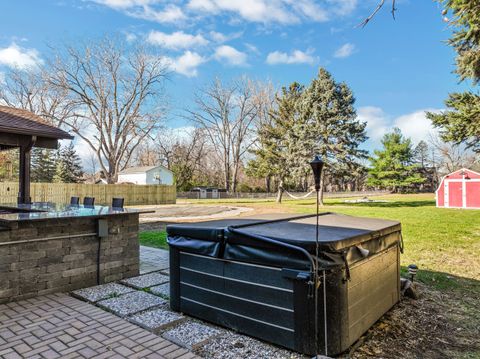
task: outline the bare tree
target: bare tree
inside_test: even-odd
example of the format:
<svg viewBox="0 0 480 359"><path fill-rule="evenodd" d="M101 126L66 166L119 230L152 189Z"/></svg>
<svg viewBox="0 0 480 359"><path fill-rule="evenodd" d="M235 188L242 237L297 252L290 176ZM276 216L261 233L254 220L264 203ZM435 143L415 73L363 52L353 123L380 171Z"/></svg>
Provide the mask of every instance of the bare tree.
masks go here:
<svg viewBox="0 0 480 359"><path fill-rule="evenodd" d="M371 21L382 8L385 4L385 0L380 0L377 5L373 12L360 23L359 26L364 27ZM396 7L396 0L391 0L391 12L393 19L395 19Z"/></svg>
<svg viewBox="0 0 480 359"><path fill-rule="evenodd" d="M142 47L128 51L122 43L107 38L87 45L67 46L59 50L54 60L50 62L48 84L58 91L67 91L67 101L75 110L74 115L66 119L65 123L77 135L85 141L96 154L100 168L103 172L108 183L115 183L120 170L126 167L137 147L147 138L150 133L160 126L165 109L163 98L163 82L167 75L167 65L162 57L152 55Z"/></svg>
<svg viewBox="0 0 480 359"><path fill-rule="evenodd" d="M72 105L67 101L67 91L63 89L51 88L45 80L47 75L44 69L35 68L27 70L13 69L5 73L5 78L0 89L0 102L7 106L19 108L27 110L40 116L47 122L56 126L60 126L72 115L73 109Z"/></svg>
<svg viewBox="0 0 480 359"><path fill-rule="evenodd" d="M432 153L431 160L437 169L438 175L445 175L462 168L476 168L479 166L480 162L477 156L471 151L467 150L464 146L451 143L444 142L437 136L430 136L429 142L432 148Z"/></svg>
<svg viewBox="0 0 480 359"><path fill-rule="evenodd" d="M157 137L157 150L159 160L169 169L173 171L175 175L177 186L180 190L186 190L193 184L194 180L200 178L203 171L208 168L206 152L206 139L201 129L194 129L191 131L182 131L186 133L177 133L178 130L164 131Z"/></svg>
<svg viewBox="0 0 480 359"><path fill-rule="evenodd" d="M203 129L223 166L224 184L227 191L236 191L239 171L242 159L255 140L253 133L254 122L257 118L258 110L254 100L253 83L245 77L225 86L217 77L211 85L195 94L196 110L187 110L188 116L196 126Z"/></svg>

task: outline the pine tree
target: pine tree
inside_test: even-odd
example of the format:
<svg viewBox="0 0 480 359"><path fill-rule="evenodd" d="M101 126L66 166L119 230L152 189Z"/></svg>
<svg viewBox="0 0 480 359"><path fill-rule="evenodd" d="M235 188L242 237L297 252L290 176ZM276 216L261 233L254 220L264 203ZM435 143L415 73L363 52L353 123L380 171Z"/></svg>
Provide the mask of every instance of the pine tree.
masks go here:
<svg viewBox="0 0 480 359"><path fill-rule="evenodd" d="M72 142L69 145L59 150L59 156L54 177L53 179L55 182L70 183L78 183L82 181L83 172L80 158L76 152Z"/></svg>
<svg viewBox="0 0 480 359"><path fill-rule="evenodd" d="M447 110L440 113L428 112L427 116L432 122L434 126L440 129L440 133L443 140L457 144L463 143L475 152L480 153L480 96L478 92L478 86L480 82L480 0L441 0L452 19L450 23L453 29L452 35L448 42L456 52L456 72L460 80L471 80L474 87L477 91L470 91L450 93L448 98L445 102Z"/></svg>
<svg viewBox="0 0 480 359"><path fill-rule="evenodd" d="M370 158L371 166L367 183L372 186L389 189L395 192L405 192L417 185L423 183L425 180L418 171L418 165L414 163L414 153L410 139L404 137L399 129L395 128L392 133L385 134L382 140L383 149L374 151L375 156Z"/></svg>
<svg viewBox="0 0 480 359"><path fill-rule="evenodd" d="M261 124L258 133L258 150L251 151L256 155L255 159L249 162L247 170L248 173L257 177L274 177L279 181L278 188L277 202L281 202L284 186L294 173L298 165L298 154L301 148L301 142L298 135L301 124L298 109L298 104L304 89L301 85L295 82L290 85L289 88L282 88L281 94L276 96L275 102L276 108L269 113L269 120Z"/></svg>
<svg viewBox="0 0 480 359"><path fill-rule="evenodd" d="M33 182L39 182L48 183L52 182L55 174L57 162L57 154L55 150L39 148L34 147L32 151L31 170L31 178Z"/></svg>
<svg viewBox="0 0 480 359"><path fill-rule="evenodd" d="M413 152L414 156L414 161L419 164L420 167L424 169L428 167L429 160L430 156L430 152L428 144L425 141L421 140L417 145L414 150Z"/></svg>
<svg viewBox="0 0 480 359"><path fill-rule="evenodd" d="M300 129L299 140L302 147L298 160L302 163L303 171L307 171L309 161L313 158L314 154L318 154L322 157L326 164L324 172L328 171L330 176L342 175L350 172L359 166L359 160L367 157L367 152L358 147L367 139L365 131L366 123L361 122L357 119L354 107L355 99L352 92L345 83L337 83L326 69L320 68L318 75L306 90L301 100L300 107L302 119L302 125ZM322 174L320 199L323 204L323 192L324 174Z"/></svg>

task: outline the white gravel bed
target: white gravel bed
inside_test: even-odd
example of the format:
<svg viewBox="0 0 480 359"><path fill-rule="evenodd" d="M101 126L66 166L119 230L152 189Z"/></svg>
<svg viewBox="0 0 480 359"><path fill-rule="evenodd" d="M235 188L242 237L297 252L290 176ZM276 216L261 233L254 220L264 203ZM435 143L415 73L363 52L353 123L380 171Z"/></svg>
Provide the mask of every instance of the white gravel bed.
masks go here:
<svg viewBox="0 0 480 359"><path fill-rule="evenodd" d="M122 280L121 279L121 283L131 286L138 289L142 289L147 288L165 283L169 281L169 277L165 275L158 272L154 272L147 274L143 275Z"/></svg>
<svg viewBox="0 0 480 359"><path fill-rule="evenodd" d="M169 283L165 283L158 286L151 287L150 290L151 293L157 295L159 295L165 298L169 298L170 294L170 285Z"/></svg>
<svg viewBox="0 0 480 359"><path fill-rule="evenodd" d="M239 358L246 359L307 359L307 357L297 353L288 351L246 336L238 334L229 331L224 334L213 338L204 345L195 349L195 353L202 357L212 359L235 359Z"/></svg>
<svg viewBox="0 0 480 359"><path fill-rule="evenodd" d="M157 306L166 305L167 301L157 296L141 291L136 291L125 294L118 297L100 301L96 304L110 311L119 316L123 317L147 310Z"/></svg>
<svg viewBox="0 0 480 359"><path fill-rule="evenodd" d="M117 283L110 283L73 291L72 295L83 300L91 302L96 302L100 300L111 298L134 291L134 289L127 287Z"/></svg>
<svg viewBox="0 0 480 359"><path fill-rule="evenodd" d="M199 347L203 345L216 336L220 335L224 331L210 326L205 325L195 321L189 321L182 324L163 333L162 337L184 347L191 350Z"/></svg>
<svg viewBox="0 0 480 359"><path fill-rule="evenodd" d="M187 319L183 315L170 311L165 308L159 308L134 315L129 317L128 320L146 329L156 333L176 325Z"/></svg>

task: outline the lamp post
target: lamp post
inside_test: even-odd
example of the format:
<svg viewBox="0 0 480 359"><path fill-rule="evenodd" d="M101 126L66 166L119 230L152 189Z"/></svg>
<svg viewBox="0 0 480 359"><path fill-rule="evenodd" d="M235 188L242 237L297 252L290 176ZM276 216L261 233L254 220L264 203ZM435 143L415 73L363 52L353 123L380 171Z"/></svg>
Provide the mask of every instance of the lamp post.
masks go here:
<svg viewBox="0 0 480 359"><path fill-rule="evenodd" d="M316 357L318 357L318 335L319 331L318 324L318 289L320 285L319 276L319 267L318 263L319 251L319 195L321 183L321 177L324 163L319 155L316 155L314 159L310 163L314 176L316 196L316 220L315 257L314 280L314 300L315 316L314 320L315 326L315 349ZM324 319L324 330L325 356L328 355L327 334L326 299L325 270L322 271L323 277L323 297Z"/></svg>

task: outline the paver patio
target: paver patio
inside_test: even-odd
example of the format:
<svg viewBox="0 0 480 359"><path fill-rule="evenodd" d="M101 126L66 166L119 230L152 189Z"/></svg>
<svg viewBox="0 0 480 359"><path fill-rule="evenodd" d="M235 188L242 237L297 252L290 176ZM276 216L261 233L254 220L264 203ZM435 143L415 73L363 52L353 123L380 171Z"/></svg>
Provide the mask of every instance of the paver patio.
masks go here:
<svg viewBox="0 0 480 359"><path fill-rule="evenodd" d="M0 305L0 358L107 358L111 357L122 358L147 358L188 359L197 358L194 354L179 346L146 330L86 302L81 301L66 294L51 294L31 299L15 302Z"/></svg>

